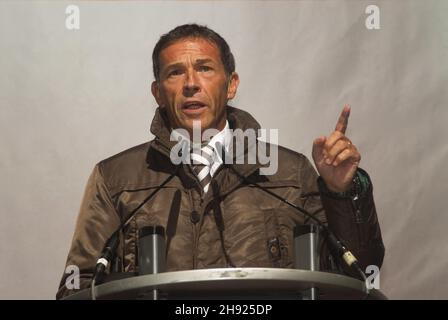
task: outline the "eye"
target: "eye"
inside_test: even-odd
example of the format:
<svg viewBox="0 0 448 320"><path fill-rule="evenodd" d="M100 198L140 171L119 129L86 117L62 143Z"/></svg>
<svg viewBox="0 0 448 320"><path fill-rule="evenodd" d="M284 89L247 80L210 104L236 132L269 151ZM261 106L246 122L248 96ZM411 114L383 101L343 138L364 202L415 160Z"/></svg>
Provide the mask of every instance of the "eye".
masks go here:
<svg viewBox="0 0 448 320"><path fill-rule="evenodd" d="M202 72L206 72L212 70L212 68L208 66L204 65L203 66L199 66L198 70Z"/></svg>
<svg viewBox="0 0 448 320"><path fill-rule="evenodd" d="M179 69L175 69L173 70L168 73L168 77L170 77L180 75L182 74L182 71Z"/></svg>

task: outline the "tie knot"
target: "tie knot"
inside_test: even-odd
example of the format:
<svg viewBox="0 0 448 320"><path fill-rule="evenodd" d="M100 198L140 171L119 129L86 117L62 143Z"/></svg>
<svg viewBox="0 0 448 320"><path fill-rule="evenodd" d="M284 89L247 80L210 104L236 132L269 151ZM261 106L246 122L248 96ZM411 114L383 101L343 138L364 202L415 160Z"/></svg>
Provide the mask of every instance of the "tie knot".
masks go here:
<svg viewBox="0 0 448 320"><path fill-rule="evenodd" d="M214 155L214 150L212 146L206 145L201 148L193 148L191 152L191 158L193 167L194 166L199 166L199 165L211 167L213 163Z"/></svg>
<svg viewBox="0 0 448 320"><path fill-rule="evenodd" d="M210 170L213 164L214 150L211 146L207 145L200 148L193 148L191 153L192 167L191 165L193 171L196 175L205 193L208 191L209 186L212 176L211 178Z"/></svg>

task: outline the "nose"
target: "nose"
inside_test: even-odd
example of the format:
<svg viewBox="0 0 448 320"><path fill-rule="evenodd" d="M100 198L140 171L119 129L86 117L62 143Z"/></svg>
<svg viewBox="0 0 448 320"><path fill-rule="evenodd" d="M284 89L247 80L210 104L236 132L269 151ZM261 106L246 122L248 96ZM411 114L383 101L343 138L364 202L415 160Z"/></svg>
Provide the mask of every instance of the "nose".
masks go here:
<svg viewBox="0 0 448 320"><path fill-rule="evenodd" d="M193 71L187 71L186 76L183 88L184 94L185 96L189 97L193 96L196 92L200 91L200 86L196 73Z"/></svg>

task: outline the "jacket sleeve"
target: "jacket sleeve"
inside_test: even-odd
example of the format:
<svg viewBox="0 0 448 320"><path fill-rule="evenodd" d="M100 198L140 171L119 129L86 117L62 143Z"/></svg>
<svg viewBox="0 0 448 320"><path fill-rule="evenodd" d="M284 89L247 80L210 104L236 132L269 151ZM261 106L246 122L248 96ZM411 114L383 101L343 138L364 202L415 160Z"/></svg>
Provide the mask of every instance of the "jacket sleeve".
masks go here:
<svg viewBox="0 0 448 320"><path fill-rule="evenodd" d="M307 158L301 170L305 192L309 192L320 195L306 202L307 206L304 208L311 212L316 212L316 216L323 222L327 224L328 228L337 236L356 257L362 270L365 270L368 265L376 265L379 269L382 264L385 252L373 197L373 186L365 170L359 169L365 177L369 179L368 187L358 195L359 199L355 200L349 196L344 196L328 192L321 187L317 182L320 178ZM325 268L330 269L328 261L329 253L325 243L321 252L321 260ZM343 266L343 271L348 274L357 277L359 276ZM324 209L319 211L319 207Z"/></svg>
<svg viewBox="0 0 448 320"><path fill-rule="evenodd" d="M75 230L70 249L68 255L65 270L79 269L79 288L73 288L77 283L77 279L68 279L70 273L64 273L60 283L56 298L60 299L68 295L75 293L81 289L89 287L94 268L106 241L120 225L120 218L114 206L109 192L102 176L101 163L96 165L88 181L78 216ZM71 281L70 285L66 285L67 280Z"/></svg>

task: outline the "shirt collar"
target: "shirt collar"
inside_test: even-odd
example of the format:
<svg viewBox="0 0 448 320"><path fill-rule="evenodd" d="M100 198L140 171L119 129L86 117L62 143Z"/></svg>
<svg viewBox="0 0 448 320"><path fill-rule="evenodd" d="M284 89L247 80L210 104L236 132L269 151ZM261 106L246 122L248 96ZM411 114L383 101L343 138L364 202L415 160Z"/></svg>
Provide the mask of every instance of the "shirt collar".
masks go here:
<svg viewBox="0 0 448 320"><path fill-rule="evenodd" d="M232 135L230 129L228 121L226 119L226 123L224 128L218 133L214 136L212 138L209 142L208 145L212 147L215 151L216 152L220 152L220 150L216 150L216 144L218 143L225 147L226 152L230 151L229 150L232 139Z"/></svg>

